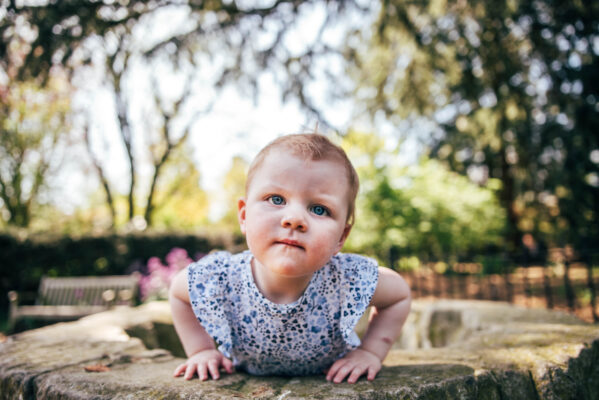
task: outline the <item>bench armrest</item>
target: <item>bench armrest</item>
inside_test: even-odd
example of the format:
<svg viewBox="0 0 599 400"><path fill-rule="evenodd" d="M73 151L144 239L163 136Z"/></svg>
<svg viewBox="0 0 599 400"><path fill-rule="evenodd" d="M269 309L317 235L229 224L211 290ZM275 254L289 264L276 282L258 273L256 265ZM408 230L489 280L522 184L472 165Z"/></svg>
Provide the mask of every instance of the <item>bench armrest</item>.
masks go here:
<svg viewBox="0 0 599 400"><path fill-rule="evenodd" d="M15 304L18 303L18 299L19 297L17 292L12 290L8 292L8 298L11 304L11 306L14 302Z"/></svg>

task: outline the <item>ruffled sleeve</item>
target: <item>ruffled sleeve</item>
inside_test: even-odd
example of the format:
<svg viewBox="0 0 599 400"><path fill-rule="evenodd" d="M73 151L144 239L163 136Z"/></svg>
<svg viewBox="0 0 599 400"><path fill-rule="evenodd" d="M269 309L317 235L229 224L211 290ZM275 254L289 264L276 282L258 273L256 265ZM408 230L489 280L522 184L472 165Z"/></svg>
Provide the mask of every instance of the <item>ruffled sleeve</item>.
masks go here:
<svg viewBox="0 0 599 400"><path fill-rule="evenodd" d="M378 280L378 263L373 259L353 254L340 254L340 263L342 267L340 271L342 276L342 293L340 315L340 326L343 337L345 341L350 347L354 348L360 345L360 340L354 330L359 320L363 315L370 303L375 291Z"/></svg>
<svg viewBox="0 0 599 400"><path fill-rule="evenodd" d="M225 313L227 301L228 276L231 254L227 252L215 252L188 266L188 288L191 306L198 320L207 332L216 342L219 346L219 350L227 357L231 357L231 330Z"/></svg>

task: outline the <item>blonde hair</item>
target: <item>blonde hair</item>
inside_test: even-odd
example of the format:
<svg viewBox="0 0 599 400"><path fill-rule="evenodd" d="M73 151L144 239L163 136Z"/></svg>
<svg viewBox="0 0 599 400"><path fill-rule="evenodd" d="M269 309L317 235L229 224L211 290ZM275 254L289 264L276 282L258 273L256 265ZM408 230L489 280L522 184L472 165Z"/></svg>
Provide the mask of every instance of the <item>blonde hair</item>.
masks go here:
<svg viewBox="0 0 599 400"><path fill-rule="evenodd" d="M344 166L349 189L348 192L348 212L346 223L351 226L355 220L355 202L359 187L359 181L358 176L354 168L343 149L333 143L323 135L316 133L310 133L306 134L293 134L280 137L272 141L259 152L250 165L247 177L245 189L247 193L253 178L256 172L262 164L267 156L274 150L283 149L289 151L294 155L312 161L324 160L340 162Z"/></svg>

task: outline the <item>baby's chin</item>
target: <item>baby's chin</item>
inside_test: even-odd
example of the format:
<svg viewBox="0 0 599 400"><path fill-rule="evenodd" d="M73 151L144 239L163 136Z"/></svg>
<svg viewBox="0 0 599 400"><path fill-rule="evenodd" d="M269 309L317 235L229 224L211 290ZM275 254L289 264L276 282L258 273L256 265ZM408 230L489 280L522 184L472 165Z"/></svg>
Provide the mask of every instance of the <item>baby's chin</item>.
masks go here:
<svg viewBox="0 0 599 400"><path fill-rule="evenodd" d="M305 264L305 262L297 257L287 254L279 254L276 256L272 256L266 257L262 260L258 260L260 266L268 272L273 273L281 277L288 278L300 278L309 275L311 276L316 270ZM301 252L304 250L297 249L293 249L292 252ZM282 252L289 252L287 249Z"/></svg>

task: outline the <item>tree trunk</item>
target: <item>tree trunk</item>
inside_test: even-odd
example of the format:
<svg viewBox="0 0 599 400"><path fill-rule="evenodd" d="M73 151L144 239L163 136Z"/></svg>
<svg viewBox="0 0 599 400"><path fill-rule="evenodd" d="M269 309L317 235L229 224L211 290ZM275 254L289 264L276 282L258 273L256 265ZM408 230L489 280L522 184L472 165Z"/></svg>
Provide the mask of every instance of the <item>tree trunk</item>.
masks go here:
<svg viewBox="0 0 599 400"><path fill-rule="evenodd" d="M100 180L104 191L106 196L106 201L110 211L111 218L111 222L110 229L114 229L116 225L116 212L113 198L109 184L103 169L98 159L96 158L91 149L91 143L90 143L88 127L86 127L84 133L84 137L86 145L87 150L96 171Z"/></svg>
<svg viewBox="0 0 599 400"><path fill-rule="evenodd" d="M119 75L114 87L115 91L115 99L120 129L120 133L126 152L129 165L130 186L128 196L128 221L132 220L134 216L134 212L136 179L136 173L135 162L132 151L132 135L127 114L128 112L126 103L123 98L124 95L120 87L120 80L121 76Z"/></svg>

